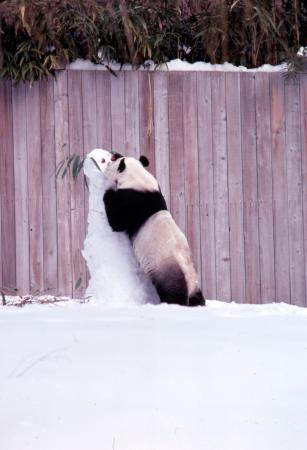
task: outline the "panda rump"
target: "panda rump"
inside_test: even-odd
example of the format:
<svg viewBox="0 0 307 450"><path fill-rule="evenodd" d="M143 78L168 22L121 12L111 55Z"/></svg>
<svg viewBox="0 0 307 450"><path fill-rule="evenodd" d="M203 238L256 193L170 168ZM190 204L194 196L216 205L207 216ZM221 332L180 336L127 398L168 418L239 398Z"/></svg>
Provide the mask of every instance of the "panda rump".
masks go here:
<svg viewBox="0 0 307 450"><path fill-rule="evenodd" d="M192 306L204 305L205 301L198 283L198 277L192 261L191 253L185 236L176 224L169 211L156 179L143 167L148 165L148 159L142 156L139 161L133 158L118 155L106 170L105 174L113 183L113 187L107 190L104 196L105 208L109 223L113 231L124 231L128 233L137 259L144 272L149 276L159 295L161 302Z"/></svg>

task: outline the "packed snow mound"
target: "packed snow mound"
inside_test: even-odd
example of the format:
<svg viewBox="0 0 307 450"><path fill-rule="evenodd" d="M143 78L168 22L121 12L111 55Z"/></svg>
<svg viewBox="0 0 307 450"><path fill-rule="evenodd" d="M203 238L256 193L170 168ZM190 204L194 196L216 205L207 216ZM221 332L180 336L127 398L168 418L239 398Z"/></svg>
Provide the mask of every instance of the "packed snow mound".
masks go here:
<svg viewBox="0 0 307 450"><path fill-rule="evenodd" d="M88 177L89 197L88 230L84 245L83 255L86 261L90 274L89 284L85 295L98 302L102 302L111 306L126 306L147 303L160 303L157 294L152 285L140 268L135 258L128 236L124 233L113 232L109 225L104 206L103 199L104 192L110 187L110 183L104 175L104 171L111 158L112 154L106 150L100 149L94 149L87 155L84 165L84 173Z"/></svg>

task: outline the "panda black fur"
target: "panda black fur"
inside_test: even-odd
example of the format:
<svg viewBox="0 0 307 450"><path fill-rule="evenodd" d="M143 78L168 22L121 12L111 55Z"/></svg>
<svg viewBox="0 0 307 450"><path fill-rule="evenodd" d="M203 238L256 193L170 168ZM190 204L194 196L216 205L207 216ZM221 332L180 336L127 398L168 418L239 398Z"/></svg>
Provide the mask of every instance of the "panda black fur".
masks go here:
<svg viewBox="0 0 307 450"><path fill-rule="evenodd" d="M149 276L157 291L162 302L191 306L205 305L205 301L198 284L198 278L192 262L191 254L186 237L178 227L167 209L165 200L160 190L157 180L144 168L149 164L146 157L141 156L140 160L115 154L113 158L114 162L110 163L104 174L114 183L113 187L107 190L104 196L105 208L109 223L113 231L123 231L127 232L131 240L136 257L145 273Z"/></svg>

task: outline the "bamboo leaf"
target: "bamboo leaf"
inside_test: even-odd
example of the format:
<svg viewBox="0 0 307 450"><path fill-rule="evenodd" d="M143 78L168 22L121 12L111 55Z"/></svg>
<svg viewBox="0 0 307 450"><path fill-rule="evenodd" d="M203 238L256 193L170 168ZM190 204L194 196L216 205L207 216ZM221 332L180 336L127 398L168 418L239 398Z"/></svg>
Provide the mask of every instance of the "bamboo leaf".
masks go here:
<svg viewBox="0 0 307 450"><path fill-rule="evenodd" d="M93 157L89 158L91 159L99 171L101 172L101 169L94 158Z"/></svg>
<svg viewBox="0 0 307 450"><path fill-rule="evenodd" d="M83 159L80 163L77 169L76 174L76 179L77 177L82 169L83 169L85 159Z"/></svg>
<svg viewBox="0 0 307 450"><path fill-rule="evenodd" d="M63 160L59 162L56 168L56 178L58 177L64 164L65 164L65 160Z"/></svg>
<svg viewBox="0 0 307 450"><path fill-rule="evenodd" d="M81 285L82 281L82 277L80 276L75 285L75 290L79 289Z"/></svg>
<svg viewBox="0 0 307 450"><path fill-rule="evenodd" d="M76 179L77 173L76 175L78 168L81 156L79 155L78 155L74 158L73 162L72 171L73 178Z"/></svg>

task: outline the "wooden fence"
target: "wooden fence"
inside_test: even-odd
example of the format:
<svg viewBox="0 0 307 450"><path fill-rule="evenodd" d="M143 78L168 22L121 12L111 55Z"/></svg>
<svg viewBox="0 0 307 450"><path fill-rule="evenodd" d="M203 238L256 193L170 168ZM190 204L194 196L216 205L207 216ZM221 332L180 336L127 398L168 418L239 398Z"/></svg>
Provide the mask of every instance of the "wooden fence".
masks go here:
<svg viewBox="0 0 307 450"><path fill-rule="evenodd" d="M88 194L82 176L75 182L68 177L55 179L55 166L69 154L84 154L97 146L137 157L140 152L147 155L176 221L187 234L202 281L205 298L254 303L281 301L306 306L307 256L307 74L288 81L279 73L191 72L120 72L116 77L105 71L70 71L58 72L57 79L37 83L30 88L22 84L13 87L10 82L0 80L0 269L0 287L20 294L41 292L79 296L84 293L88 275L81 253L86 227Z"/></svg>

